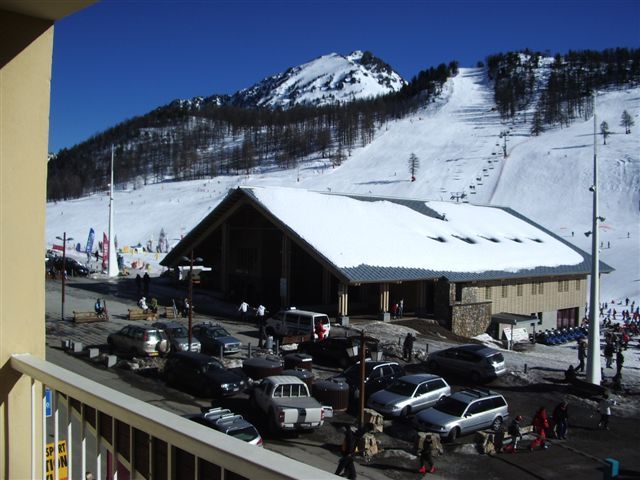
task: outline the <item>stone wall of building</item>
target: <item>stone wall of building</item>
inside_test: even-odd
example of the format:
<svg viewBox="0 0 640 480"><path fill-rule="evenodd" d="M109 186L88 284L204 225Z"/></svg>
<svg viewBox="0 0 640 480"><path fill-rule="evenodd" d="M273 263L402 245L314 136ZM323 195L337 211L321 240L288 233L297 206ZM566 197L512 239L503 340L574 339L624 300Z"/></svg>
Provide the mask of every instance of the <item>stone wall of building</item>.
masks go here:
<svg viewBox="0 0 640 480"><path fill-rule="evenodd" d="M451 328L452 332L458 335L469 337L475 336L486 332L491 322L491 302L477 302L479 303L459 304L452 305L451 316Z"/></svg>

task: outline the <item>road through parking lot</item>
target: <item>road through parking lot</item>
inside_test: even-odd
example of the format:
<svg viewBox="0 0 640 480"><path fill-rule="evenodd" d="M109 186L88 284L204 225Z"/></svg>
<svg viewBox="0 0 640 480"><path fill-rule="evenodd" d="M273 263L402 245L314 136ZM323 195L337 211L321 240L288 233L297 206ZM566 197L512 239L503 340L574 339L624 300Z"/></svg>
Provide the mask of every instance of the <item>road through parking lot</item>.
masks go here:
<svg viewBox="0 0 640 480"><path fill-rule="evenodd" d="M522 359L517 360L515 355L528 355L509 352L504 355L516 371L486 386L503 394L508 401L511 415L521 414L529 421L539 406L544 405L550 412L561 399L568 398L570 407L570 429L567 441L552 440L550 448L533 452L523 449L519 454L490 456L479 454L474 443L474 434L463 437L455 445L445 445L445 455L436 459L437 470L435 478L521 478L603 478L603 459L610 457L620 460L622 478L640 478L640 461L636 450L640 440L640 419L634 409L625 409L613 414L610 431L597 430L597 417L594 401L573 396L561 381L563 369L555 363L544 361L544 355L529 355L527 373L522 371ZM201 407L210 406L210 401L167 387L161 379L116 368L109 369L63 352L60 346L62 340L78 341L86 345L106 345L107 334L133 322L126 319L127 308L134 308L136 294L132 279L88 279L70 279L67 285L65 302L66 320L60 321L61 294L59 281L46 281L47 359L68 369L147 402L181 415L199 412ZM265 438L266 448L332 472L337 464L342 437L341 425L354 423L354 417L348 413L338 413L317 431L296 435L274 436L267 431L263 418L250 409L247 395L243 394L215 402L243 415L256 425ZM213 320L219 322L244 343L257 344L257 330L252 323L241 323L234 318L236 307L219 303L198 292L194 301L197 311L194 322ZM359 478L381 479L421 478L405 456L387 465L377 462L357 464ZM384 432L376 435L383 449L402 450L411 453L415 431L407 421L386 421ZM109 322L75 325L70 319L72 310L91 310L96 297L106 298L111 318ZM184 290L154 279L150 296L156 296L163 306L171 299L184 296ZM450 343L446 338L419 335L416 345L428 342L432 348L440 348ZM324 366L313 370L317 378L325 378L337 374L339 370ZM466 379L446 378L455 390L468 386ZM637 403L640 398L637 389L630 392L625 402ZM397 329L392 331L386 341L397 341ZM531 440L525 440L522 445L527 446Z"/></svg>

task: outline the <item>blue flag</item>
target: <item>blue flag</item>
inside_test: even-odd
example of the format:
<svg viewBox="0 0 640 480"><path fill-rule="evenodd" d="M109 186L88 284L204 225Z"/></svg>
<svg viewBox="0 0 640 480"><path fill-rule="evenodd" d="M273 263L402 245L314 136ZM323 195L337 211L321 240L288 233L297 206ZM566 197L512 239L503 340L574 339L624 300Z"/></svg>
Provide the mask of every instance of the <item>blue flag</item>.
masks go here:
<svg viewBox="0 0 640 480"><path fill-rule="evenodd" d="M85 250L86 253L91 254L92 252L95 235L94 229L90 227L90 229Z"/></svg>

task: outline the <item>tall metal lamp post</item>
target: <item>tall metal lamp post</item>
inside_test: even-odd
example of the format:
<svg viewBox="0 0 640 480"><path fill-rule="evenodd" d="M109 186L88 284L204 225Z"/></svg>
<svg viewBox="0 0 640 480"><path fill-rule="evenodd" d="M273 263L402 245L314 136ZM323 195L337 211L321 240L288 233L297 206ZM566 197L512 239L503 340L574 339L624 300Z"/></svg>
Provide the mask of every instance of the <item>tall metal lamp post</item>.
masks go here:
<svg viewBox="0 0 640 480"><path fill-rule="evenodd" d="M593 184L589 189L593 195L592 231L584 234L588 236L592 234L592 249L591 254L592 260L590 293L588 342L586 381L593 384L599 385L601 381L600 342L599 319L598 315L599 307L599 243L598 221L604 221L603 217L599 216L598 207L598 181L596 115L596 92L593 90L593 114L594 118L593 133Z"/></svg>
<svg viewBox="0 0 640 480"><path fill-rule="evenodd" d="M181 259L186 262L189 262L189 269L188 292L188 300L189 304L188 315L188 350L191 351L192 339L193 298L193 270L194 262L200 263L204 260L200 257L194 258L194 253L192 249L189 257L183 256Z"/></svg>
<svg viewBox="0 0 640 480"><path fill-rule="evenodd" d="M68 241L73 241L72 237L67 238L65 231L62 236L64 237L56 236L56 239L61 240L63 243L62 247L63 251L62 270L62 278L61 301L61 320L65 321L64 320L65 316L64 315L65 293L66 268L66 245Z"/></svg>

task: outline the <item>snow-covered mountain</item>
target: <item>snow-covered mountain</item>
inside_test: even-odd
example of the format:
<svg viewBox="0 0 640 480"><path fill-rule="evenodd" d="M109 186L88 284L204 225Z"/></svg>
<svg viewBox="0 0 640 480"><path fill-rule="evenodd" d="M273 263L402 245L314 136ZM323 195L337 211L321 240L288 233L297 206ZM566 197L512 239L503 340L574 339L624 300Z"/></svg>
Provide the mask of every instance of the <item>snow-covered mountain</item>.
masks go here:
<svg viewBox="0 0 640 480"><path fill-rule="evenodd" d="M233 188L239 185L269 185L318 190L404 197L429 200L458 200L481 204L495 204L512 207L586 251L590 251L590 239L583 234L591 230L593 143L593 117L576 121L567 127L553 129L531 137L529 123L523 117L504 123L496 111L491 87L482 69L461 68L458 75L446 83L440 96L413 115L377 126L373 141L364 147L356 147L340 166L333 165L329 159L313 157L292 171L258 166L245 175L216 177L212 179L156 184L133 190L117 191L115 195L117 236L120 245L146 244L164 229L172 245L194 226ZM597 101L597 123L607 121L611 132L605 146L598 134L600 214L607 219L600 226L602 244L601 259L617 270L602 279L602 299L640 297L640 87L600 92ZM91 227L98 232L107 231L108 197L103 194L48 205L46 241L48 248L63 231L82 243ZM636 122L630 135L618 124L625 109ZM414 153L420 162L415 181L411 181L407 159ZM162 256L139 254L141 260L156 265ZM492 225L498 232L501 225Z"/></svg>
<svg viewBox="0 0 640 480"><path fill-rule="evenodd" d="M324 55L309 62L289 69L284 72L268 77L251 87L238 92L231 97L230 102L235 105L245 107L272 107L287 108L297 105L310 105L319 106L375 97L397 91L406 83L389 65L368 52L355 51L346 56L335 53Z"/></svg>

